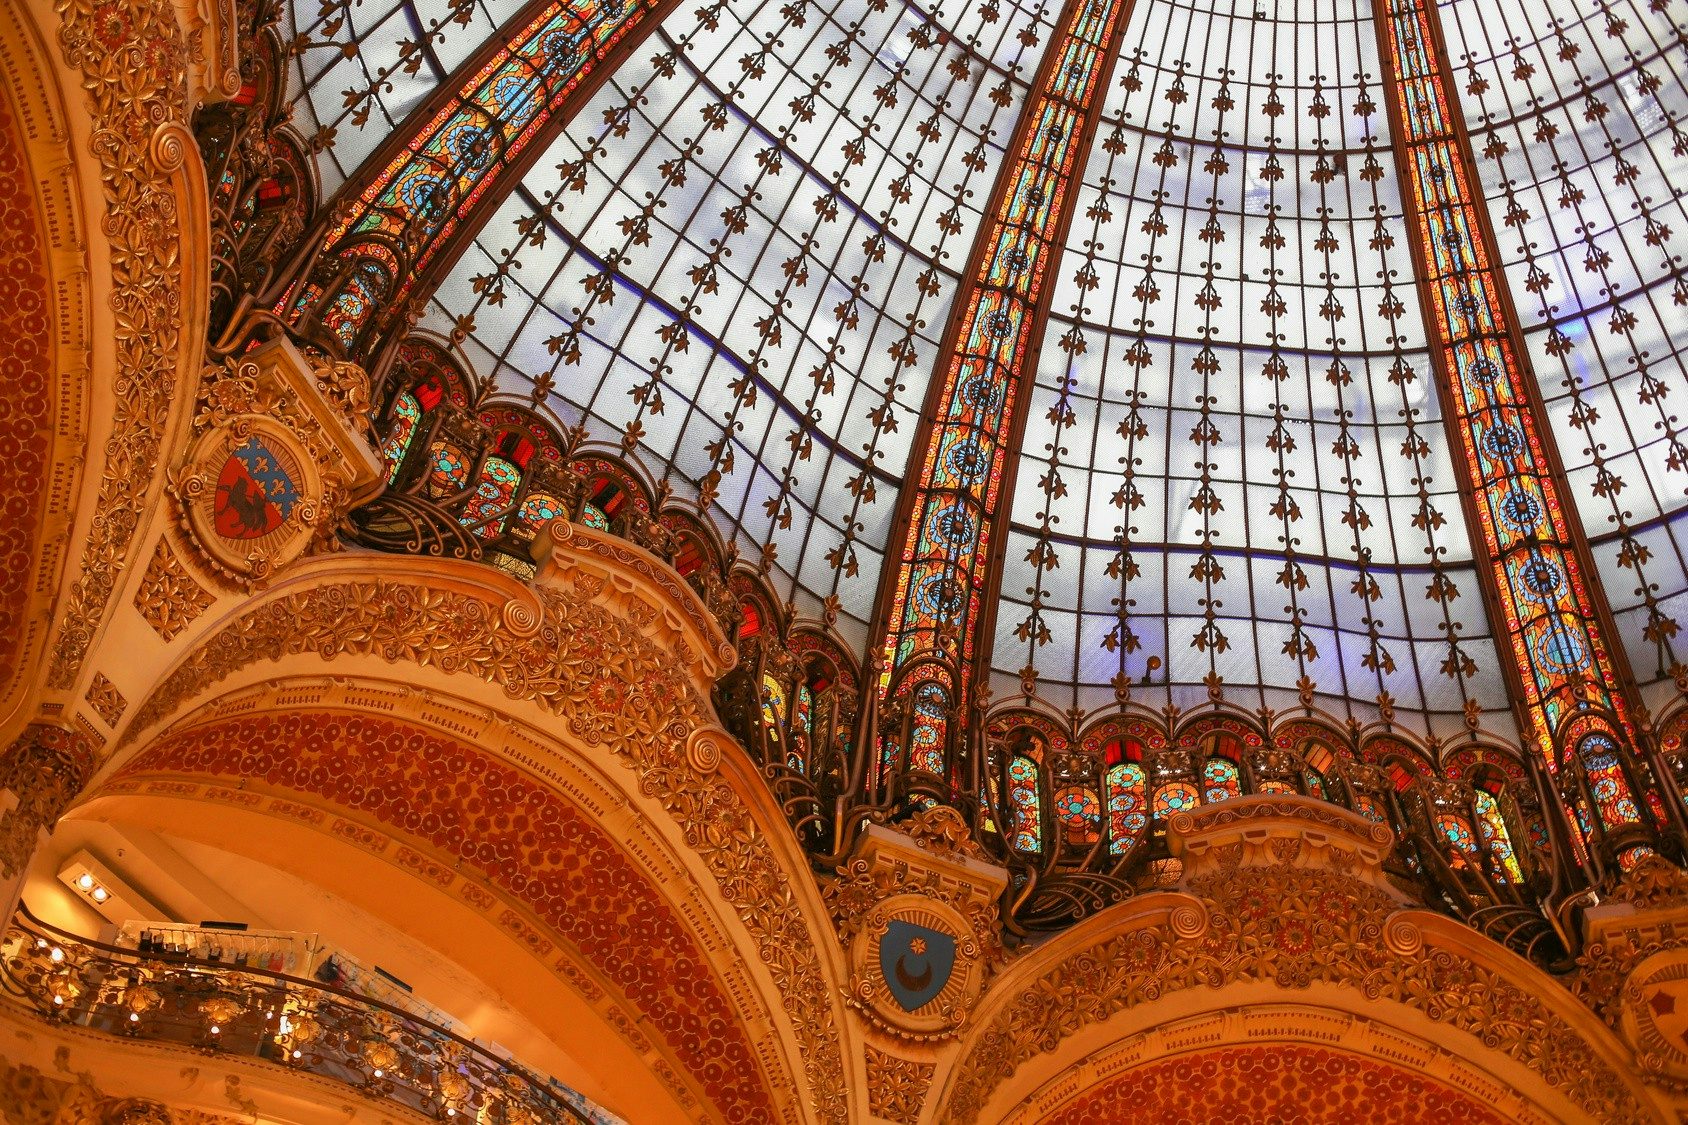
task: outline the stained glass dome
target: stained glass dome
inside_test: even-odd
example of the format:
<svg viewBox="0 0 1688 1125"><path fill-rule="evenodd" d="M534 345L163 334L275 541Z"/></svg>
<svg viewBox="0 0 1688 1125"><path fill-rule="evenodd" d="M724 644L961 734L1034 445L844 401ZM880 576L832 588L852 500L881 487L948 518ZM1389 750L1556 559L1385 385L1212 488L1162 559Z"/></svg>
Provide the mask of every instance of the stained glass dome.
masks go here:
<svg viewBox="0 0 1688 1125"><path fill-rule="evenodd" d="M994 0L717 0L648 7L656 26L594 73L581 107L554 123L533 109L532 143L472 222L473 241L423 293L418 328L450 341L495 393L629 455L703 510L803 618L826 620L861 658L880 647L946 391L946 371L989 264L997 205L1053 90L1075 66L1092 68L1091 94L1070 109L1073 171L1059 198L1023 200L1013 222L1041 224L1043 287L1031 308L994 511L951 508L943 533L974 538L991 578L964 636L996 700L1032 695L1060 714L1103 710L1129 685L1135 702L1188 707L1217 692L1246 709L1308 701L1362 723L1402 712L1442 737L1476 726L1517 739L1505 668L1519 631L1486 592L1484 533L1436 362L1440 297L1412 242L1406 143L1389 88L1385 0L1076 0L1070 5ZM1586 536L1626 661L1645 691L1670 687L1684 592L1688 454L1682 438L1684 272L1684 10L1679 3L1446 0L1438 6L1454 127L1469 140L1471 186L1494 234L1502 307L1520 331L1573 518ZM516 39L546 5L505 0L294 0L293 127L313 145L325 199L470 60ZM1091 53L1052 55L1089 16L1118 23ZM1575 663L1577 641L1557 638L1536 657ZM584 22L625 11L581 4Z"/></svg>

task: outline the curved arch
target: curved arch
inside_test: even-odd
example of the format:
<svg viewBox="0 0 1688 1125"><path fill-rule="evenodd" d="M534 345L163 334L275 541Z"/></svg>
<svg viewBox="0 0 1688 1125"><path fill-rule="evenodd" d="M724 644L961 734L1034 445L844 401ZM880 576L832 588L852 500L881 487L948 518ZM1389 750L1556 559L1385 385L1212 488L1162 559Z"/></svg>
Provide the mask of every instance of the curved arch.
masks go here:
<svg viewBox="0 0 1688 1125"><path fill-rule="evenodd" d="M1168 741L1165 724L1161 717L1140 707L1131 707L1119 714L1108 716L1095 721L1083 728L1076 742L1088 752L1104 758L1107 746L1114 741L1124 742L1129 739L1138 741L1148 748L1158 749L1166 745Z"/></svg>
<svg viewBox="0 0 1688 1125"><path fill-rule="evenodd" d="M575 755L607 764L623 806L631 806L685 860L686 879L720 896L724 948L735 949L768 1006L791 1077L821 1119L838 1116L846 1096L840 983L847 975L806 860L754 766L709 717L706 692L733 655L693 595L663 567L634 568L634 549L582 527L553 543L536 583L527 585L475 564L346 554L305 565L199 639L134 715L127 747L105 773L107 779L147 746L143 736L192 704L284 675L392 680L395 661L418 698L451 697L546 733Z"/></svg>
<svg viewBox="0 0 1688 1125"><path fill-rule="evenodd" d="M606 1090L662 1082L672 1100L664 1113L711 1111L726 1120L774 1114L791 1080L757 1065L781 1054L756 1045L749 1030L767 1019L738 957L711 953L724 942L695 883L682 877L681 862L635 813L608 779L543 731L506 725L501 741L489 714L433 692L427 703L407 708L397 685L356 678L332 686L289 680L212 703L145 746L85 797L73 815L158 828L277 866L355 900L488 980L590 1072ZM593 1051L598 1035L624 1043L627 1051ZM290 847L302 830L334 838ZM664 987L669 979L689 982L685 990ZM486 941L505 954L489 959Z"/></svg>
<svg viewBox="0 0 1688 1125"><path fill-rule="evenodd" d="M1438 772L1429 753L1417 743L1398 733L1377 734L1361 739L1360 754L1363 761L1389 769L1392 765L1404 771L1407 778L1414 776L1433 778L1438 776ZM1397 789L1404 784L1403 775L1390 772Z"/></svg>
<svg viewBox="0 0 1688 1125"><path fill-rule="evenodd" d="M86 658L113 615L121 586L152 531L169 518L160 501L168 459L180 445L190 421L205 338L210 253L206 240L183 235L208 228L208 193L188 122L188 85L177 9L169 0L139 0L124 7L124 35L114 38L94 5L49 6L9 5L0 19L0 68L26 134L29 156L17 174L31 185L26 189L49 222L52 257L47 286L57 339L42 371L55 383L49 400L17 416L32 426L51 426L53 449L40 477L21 477L51 515L37 525L54 545L36 550L28 589L41 608L54 601L52 653L41 652L45 628L38 617L23 629L46 690L69 693L94 678ZM90 719L91 737L104 738Z"/></svg>
<svg viewBox="0 0 1688 1125"><path fill-rule="evenodd" d="M1241 736L1244 743L1250 746L1263 745L1266 741L1266 733L1258 719L1226 705L1216 703L1211 707L1186 717L1171 729L1169 740L1176 745L1194 748L1207 736L1214 733L1227 733ZM1247 742L1252 737L1255 742Z"/></svg>
<svg viewBox="0 0 1688 1125"><path fill-rule="evenodd" d="M0 443L8 451L5 472L0 475L0 565L12 579L0 584L0 744L7 743L28 718L29 701L36 690L66 551L92 418L97 342L110 327L111 310L93 298L94 279L105 263L94 261L85 215L96 202L85 194L87 185L99 181L84 145L75 144L76 131L88 126L67 107L81 107L80 92L70 88L27 7L8 5L0 16L0 175L15 187L0 199L0 302L5 309L0 348ZM110 355L99 355L97 364L109 371Z"/></svg>
<svg viewBox="0 0 1688 1125"><path fill-rule="evenodd" d="M1039 759L1051 754L1065 752L1071 744L1070 735L1066 723L1041 706L1026 706L1017 702L1013 705L997 709L988 717L987 734L994 741L1009 740L1019 730L1031 730L1046 743Z"/></svg>
<svg viewBox="0 0 1688 1125"><path fill-rule="evenodd" d="M1246 797L1172 817L1173 851L1187 861L1179 892L1146 894L1108 908L1030 952L1001 974L975 1012L951 1066L936 1078L926 1121L1006 1121L1017 1107L1033 1104L1046 1111L1096 1077L1064 1079L1074 1060L1160 1028L1185 1045L1179 1022L1271 1003L1306 1014L1328 1008L1349 1026L1369 1025L1420 1043L1437 1043L1492 1077L1495 1089L1516 1091L1548 1121L1598 1117L1647 1119L1652 1102L1614 1034L1545 972L1454 920L1405 906L1380 866L1391 833L1355 815L1306 797ZM1313 1017L1319 1036L1344 1035L1341 1025ZM1062 1095L1047 1102L1027 1102L1058 1085ZM1239 1024L1226 1025L1234 1042Z"/></svg>
<svg viewBox="0 0 1688 1125"><path fill-rule="evenodd" d="M1283 720L1271 726L1270 739L1279 748L1297 750L1312 739L1327 743L1337 757L1351 759L1356 756L1355 739L1338 724L1322 716Z"/></svg>
<svg viewBox="0 0 1688 1125"><path fill-rule="evenodd" d="M1450 778L1475 777L1485 770L1499 773L1509 782L1523 782L1527 777L1527 767L1519 752L1503 744L1484 742L1447 750L1440 756L1440 775Z"/></svg>
<svg viewBox="0 0 1688 1125"><path fill-rule="evenodd" d="M1476 1061L1459 1057L1418 1030L1371 1022L1339 1009L1261 999L1227 1010L1195 1013L1119 1039L1077 1061L1029 1095L1025 1109L1004 1119L1004 1125L1038 1121L1058 1125L1086 1125L1117 1120L1121 1106L1130 1106L1133 1121L1167 1123L1187 1120L1194 1103L1209 1120L1284 1120L1343 1123L1360 1120L1401 1125L1426 1120L1460 1120L1482 1125L1510 1122L1549 1125L1562 1107L1533 1087L1521 1090ZM1239 1024L1247 1028L1248 1042L1223 1042L1221 1036Z"/></svg>

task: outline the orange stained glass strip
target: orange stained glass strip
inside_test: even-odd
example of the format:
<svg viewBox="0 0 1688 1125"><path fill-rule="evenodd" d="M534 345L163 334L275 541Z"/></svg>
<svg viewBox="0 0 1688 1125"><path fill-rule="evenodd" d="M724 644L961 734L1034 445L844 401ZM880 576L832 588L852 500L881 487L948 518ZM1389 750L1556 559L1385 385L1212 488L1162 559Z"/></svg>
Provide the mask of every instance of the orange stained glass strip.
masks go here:
<svg viewBox="0 0 1688 1125"><path fill-rule="evenodd" d="M393 156L331 225L324 239L328 254L351 241L370 240L397 246L406 257L399 280L399 297L406 293L447 240L504 178L506 171L552 120L570 113L572 94L631 31L671 6L655 0L556 0L510 33L507 45L459 83L457 92L416 130L404 148Z"/></svg>
<svg viewBox="0 0 1688 1125"><path fill-rule="evenodd" d="M1073 182L1089 127L1101 106L1097 93L1110 67L1131 0L1076 0L1069 4L1017 130L969 284L958 297L959 323L939 364L941 375L926 418L928 441L915 481L884 635L878 645L886 660L879 691L883 698L894 676L926 657L939 656L915 697L916 721L909 765L938 775L944 772L943 750L949 718L964 706L983 602L994 520L1004 497L1004 458L1023 411L1023 384L1039 331L1048 275L1061 251L1059 240L1073 207ZM952 684L944 664L958 671Z"/></svg>
<svg viewBox="0 0 1688 1125"><path fill-rule="evenodd" d="M1523 734L1555 772L1569 755L1612 743L1634 753L1635 742L1618 659L1604 634L1586 546L1578 539L1548 444L1541 401L1502 286L1494 234L1473 183L1470 141L1458 124L1434 5L1422 0L1377 0L1381 54L1393 80L1386 83L1408 211L1408 230L1425 298L1426 318L1455 452L1488 566L1485 581L1511 661L1510 677L1522 699Z"/></svg>

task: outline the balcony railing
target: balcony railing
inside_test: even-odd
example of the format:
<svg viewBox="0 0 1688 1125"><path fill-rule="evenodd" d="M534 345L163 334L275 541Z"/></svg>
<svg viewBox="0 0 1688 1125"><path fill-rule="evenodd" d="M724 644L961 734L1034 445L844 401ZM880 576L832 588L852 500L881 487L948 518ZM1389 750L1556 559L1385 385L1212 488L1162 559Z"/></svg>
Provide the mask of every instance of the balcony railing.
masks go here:
<svg viewBox="0 0 1688 1125"><path fill-rule="evenodd" d="M309 980L263 970L164 954L145 954L75 936L38 920L23 911L0 940L0 988L49 1020L138 1040L175 1044L258 1060L340 1082L369 1096L436 1119L488 1125L594 1125L613 1119L571 1103L580 1096L449 1031L396 1007Z"/></svg>

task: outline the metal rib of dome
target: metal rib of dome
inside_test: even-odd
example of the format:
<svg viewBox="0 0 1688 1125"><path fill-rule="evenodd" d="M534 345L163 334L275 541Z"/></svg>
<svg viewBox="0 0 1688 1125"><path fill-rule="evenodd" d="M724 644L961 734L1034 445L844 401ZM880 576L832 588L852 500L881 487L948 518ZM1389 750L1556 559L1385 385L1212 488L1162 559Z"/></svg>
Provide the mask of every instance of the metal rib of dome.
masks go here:
<svg viewBox="0 0 1688 1125"><path fill-rule="evenodd" d="M1408 247L1397 235L1402 214L1383 104L1369 3L1280 3L1263 19L1249 5L1140 3L1127 38L1062 264L1023 452L1037 471L1021 474L997 632L994 670L1001 688L1017 690L1022 666L1037 669L1040 696L1089 709L1110 699L1117 674L1169 683L1173 699L1187 706L1218 676L1228 697L1282 705L1306 677L1320 694L1366 702L1386 691L1399 707L1448 714L1456 726L1468 698L1488 711L1505 709L1443 434Z"/></svg>
<svg viewBox="0 0 1688 1125"><path fill-rule="evenodd" d="M1191 705L1220 690L1233 704L1282 707L1307 698L1364 722L1389 709L1418 712L1427 731L1516 734L1442 414L1391 135L1372 4L1346 0L1137 0L1099 92L1101 115L1054 280L999 536L1006 542L991 636L980 639L998 700L1030 691L1057 710L1109 707L1127 683L1137 703ZM805 616L835 613L842 636L866 655L901 496L925 454L922 409L983 217L1059 10L1055 3L720 0L677 10L567 124L439 284L423 325L457 335L468 361L506 393L630 451L705 509ZM1673 317L1688 298L1679 252L1688 224L1674 187L1687 155L1684 35L1663 0L1568 5L1452 0L1440 6L1463 113L1519 323L1629 660L1641 681L1668 688L1687 573L1688 446L1676 408L1688 388ZM295 31L331 45L301 51L295 77L300 132L333 125L321 171L331 191L518 3L298 4Z"/></svg>
<svg viewBox="0 0 1688 1125"><path fill-rule="evenodd" d="M979 216L1047 31L1041 10L1013 9L989 21L952 0L950 18L908 6L758 4L725 7L712 29L684 10L647 46L665 65L617 75L563 134L440 288L432 324L449 331L466 312L475 319L464 344L469 361L523 399L541 378L552 388L545 403L566 426L583 417L595 437L633 441L681 493L713 492L712 514L753 559L774 553L776 569L794 577L798 608L812 615L835 596L846 636L863 641L904 468L910 460L936 347ZM537 215L549 231L544 246L517 245Z"/></svg>
<svg viewBox="0 0 1688 1125"><path fill-rule="evenodd" d="M294 128L320 153L316 163L323 198L328 198L425 99L484 42L495 37L528 0L377 0L373 3L297 2L290 4L290 28L296 48L291 84Z"/></svg>

